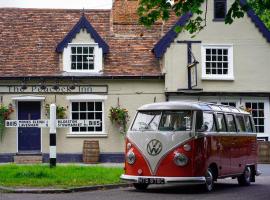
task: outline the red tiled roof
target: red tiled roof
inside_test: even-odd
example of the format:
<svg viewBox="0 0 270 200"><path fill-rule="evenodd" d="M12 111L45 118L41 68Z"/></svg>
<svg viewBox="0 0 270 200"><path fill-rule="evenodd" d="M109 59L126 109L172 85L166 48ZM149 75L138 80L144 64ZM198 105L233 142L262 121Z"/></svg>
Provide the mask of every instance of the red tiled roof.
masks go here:
<svg viewBox="0 0 270 200"><path fill-rule="evenodd" d="M0 77L33 76L62 76L63 74L59 64L59 56L55 49L58 43L60 42L79 20L82 14L80 10L44 9L30 9L8 8L1 8L0 13ZM85 16L98 33L110 47L109 53L105 55L103 76L116 76L120 75L135 76L157 76L161 74L159 62L151 51L155 43L161 38L161 24L154 25L152 29L147 29L135 23L124 23L123 20L119 24L115 18L115 22L110 10L84 10Z"/></svg>

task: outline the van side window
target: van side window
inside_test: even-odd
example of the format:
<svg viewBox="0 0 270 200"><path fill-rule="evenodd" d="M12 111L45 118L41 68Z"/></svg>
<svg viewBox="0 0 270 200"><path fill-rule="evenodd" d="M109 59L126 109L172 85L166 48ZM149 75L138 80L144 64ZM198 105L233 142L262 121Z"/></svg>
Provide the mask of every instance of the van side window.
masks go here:
<svg viewBox="0 0 270 200"><path fill-rule="evenodd" d="M245 124L243 116L239 115L238 116L237 114L236 119L238 123L238 127L237 125L238 128L238 131L241 132L246 132Z"/></svg>
<svg viewBox="0 0 270 200"><path fill-rule="evenodd" d="M223 114L219 113L217 115L217 122L219 129L220 132L226 132L227 131L226 128L226 124L225 119Z"/></svg>
<svg viewBox="0 0 270 200"><path fill-rule="evenodd" d="M227 120L228 130L230 132L237 132L236 127L235 120L233 115L229 114L230 115L226 115Z"/></svg>
<svg viewBox="0 0 270 200"><path fill-rule="evenodd" d="M253 132L252 127L251 120L250 122L250 117L247 115L245 115L244 118L246 130L246 132L251 132L249 133Z"/></svg>
<svg viewBox="0 0 270 200"><path fill-rule="evenodd" d="M202 119L200 119L202 123L197 123L197 127L195 128L199 131L208 132L216 131L215 123L214 119L214 115L211 113L203 112L202 115ZM199 120L199 118L196 119Z"/></svg>

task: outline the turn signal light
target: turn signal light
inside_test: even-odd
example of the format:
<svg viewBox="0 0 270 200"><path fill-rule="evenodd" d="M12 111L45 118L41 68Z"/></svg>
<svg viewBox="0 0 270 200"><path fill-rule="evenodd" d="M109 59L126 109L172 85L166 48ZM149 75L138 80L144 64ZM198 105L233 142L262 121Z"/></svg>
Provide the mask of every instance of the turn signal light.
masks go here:
<svg viewBox="0 0 270 200"><path fill-rule="evenodd" d="M131 165L135 163L136 157L133 151L131 150L133 149L129 150L126 156L126 161L129 162L127 163Z"/></svg>

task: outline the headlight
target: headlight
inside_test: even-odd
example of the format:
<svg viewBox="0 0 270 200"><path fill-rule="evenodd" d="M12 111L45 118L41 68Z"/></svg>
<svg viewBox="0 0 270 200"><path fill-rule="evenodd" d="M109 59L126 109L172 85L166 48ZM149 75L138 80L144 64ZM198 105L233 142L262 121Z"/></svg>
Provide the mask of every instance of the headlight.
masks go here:
<svg viewBox="0 0 270 200"><path fill-rule="evenodd" d="M178 166L183 166L187 165L188 161L188 160L187 156L181 153L177 153L179 152L175 153L174 159L174 163Z"/></svg>
<svg viewBox="0 0 270 200"><path fill-rule="evenodd" d="M136 159L136 157L133 151L131 150L129 151L128 152L126 156L126 161L130 164L132 165L132 163L133 165Z"/></svg>

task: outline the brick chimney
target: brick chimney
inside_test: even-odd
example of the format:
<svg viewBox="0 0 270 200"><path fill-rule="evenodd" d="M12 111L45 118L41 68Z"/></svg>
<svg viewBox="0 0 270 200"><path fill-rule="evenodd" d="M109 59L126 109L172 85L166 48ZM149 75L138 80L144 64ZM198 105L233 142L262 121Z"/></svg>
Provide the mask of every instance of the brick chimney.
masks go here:
<svg viewBox="0 0 270 200"><path fill-rule="evenodd" d="M137 9L139 4L139 0L113 0L112 13L113 24L126 25L138 24L138 20Z"/></svg>

